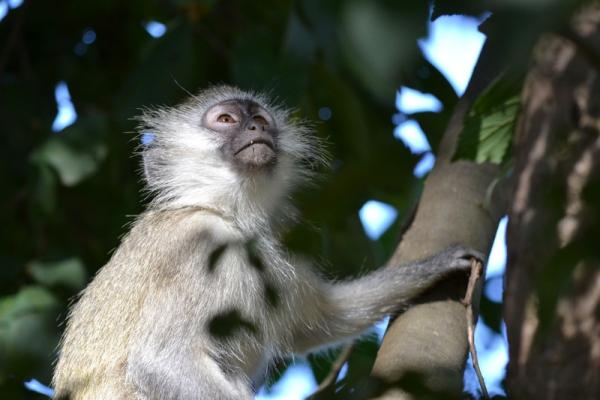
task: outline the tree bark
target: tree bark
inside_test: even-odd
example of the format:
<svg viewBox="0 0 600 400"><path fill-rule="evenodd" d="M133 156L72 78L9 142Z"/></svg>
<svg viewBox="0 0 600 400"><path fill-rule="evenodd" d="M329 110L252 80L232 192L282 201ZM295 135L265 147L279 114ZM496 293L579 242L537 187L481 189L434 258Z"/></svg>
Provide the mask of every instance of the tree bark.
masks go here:
<svg viewBox="0 0 600 400"><path fill-rule="evenodd" d="M600 271L599 253L600 154L600 2L592 2L575 14L569 28L560 34L548 34L541 39L535 48L532 66L523 91L521 119L518 126L514 150L517 181L513 203L510 209L507 237L509 251L505 285L504 313L507 325L509 345L509 361L507 387L510 397L518 399L600 399Z"/></svg>
<svg viewBox="0 0 600 400"><path fill-rule="evenodd" d="M458 103L441 142L436 165L426 180L423 193L414 219L388 264L394 266L430 256L452 245L459 244L469 246L485 253L490 249L498 223L503 211L497 197L487 198L488 189L499 176L499 166L462 161L451 162L458 136L462 129L464 118L474 100L503 69L504 65L497 60L496 48L500 43L487 40L466 92ZM426 387L434 392L458 396L462 393L463 374L467 352L467 331L465 309L459 300L465 293L466 279L448 280L425 296L421 302L396 318L390 325L376 359L372 375L387 388L378 399L413 399L406 386L407 374L416 373Z"/></svg>

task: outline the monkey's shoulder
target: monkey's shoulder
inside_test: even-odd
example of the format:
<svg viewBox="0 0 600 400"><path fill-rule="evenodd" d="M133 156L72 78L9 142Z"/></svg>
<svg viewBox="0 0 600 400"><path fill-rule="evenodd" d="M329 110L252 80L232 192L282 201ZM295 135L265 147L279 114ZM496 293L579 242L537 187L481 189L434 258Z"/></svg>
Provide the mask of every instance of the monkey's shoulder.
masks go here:
<svg viewBox="0 0 600 400"><path fill-rule="evenodd" d="M226 232L230 234L234 233L233 224L227 219L216 211L200 207L187 207L178 209L150 210L144 212L138 216L133 225L132 231L138 231L142 234L150 234L159 230L163 233L178 234L186 234L190 232L194 232L211 230L215 234Z"/></svg>
<svg viewBox="0 0 600 400"><path fill-rule="evenodd" d="M205 245L210 247L214 243L225 241L239 241L244 236L238 231L224 218L202 208L191 207L182 209L170 210L148 211L141 214L134 222L130 231L124 236L121 247L125 246L131 250L142 249L147 252L153 252L174 247L184 250L181 246L190 246Z"/></svg>
<svg viewBox="0 0 600 400"><path fill-rule="evenodd" d="M277 240L270 235L254 235L246 233L237 227L233 221L201 208L187 208L175 210L148 211L140 215L132 225L131 229L124 237L109 264L108 268L140 268L149 273L155 270L163 272L176 272L181 268L196 268L207 263L209 268L223 256L227 255L227 260L244 259L249 258L256 263L268 258L271 263L286 263L287 255L282 250Z"/></svg>

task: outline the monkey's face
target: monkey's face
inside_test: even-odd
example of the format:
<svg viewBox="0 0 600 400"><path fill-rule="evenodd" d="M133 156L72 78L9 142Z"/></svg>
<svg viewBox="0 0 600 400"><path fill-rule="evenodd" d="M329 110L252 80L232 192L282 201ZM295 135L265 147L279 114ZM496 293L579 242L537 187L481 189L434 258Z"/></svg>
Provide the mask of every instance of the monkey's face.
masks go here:
<svg viewBox="0 0 600 400"><path fill-rule="evenodd" d="M196 205L218 209L235 216L240 225L251 227L259 226L257 219L274 215L275 210L285 210L289 213L287 205L288 194L296 185L309 179L314 174L314 167L324 162L326 157L320 142L302 120L291 118L288 110L270 102L266 96L227 86L216 86L204 90L178 106L145 110L141 118L140 133L152 133L153 141L142 146L143 168L147 190L153 194L153 203L173 207Z"/></svg>
<svg viewBox="0 0 600 400"><path fill-rule="evenodd" d="M215 134L221 136L221 145L220 149L225 158L232 161L235 165L246 171L254 171L272 168L277 163L278 145L278 130L274 118L262 107L254 101L245 99L235 99L220 102L208 109L202 117L201 125Z"/></svg>

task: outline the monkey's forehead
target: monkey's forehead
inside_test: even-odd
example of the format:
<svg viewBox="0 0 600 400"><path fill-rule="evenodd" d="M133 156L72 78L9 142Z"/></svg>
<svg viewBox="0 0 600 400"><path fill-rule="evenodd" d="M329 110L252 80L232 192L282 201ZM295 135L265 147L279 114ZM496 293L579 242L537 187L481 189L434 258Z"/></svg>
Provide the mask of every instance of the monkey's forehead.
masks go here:
<svg viewBox="0 0 600 400"><path fill-rule="evenodd" d="M217 85L201 90L198 95L194 96L187 102L183 104L184 114L193 110L197 112L200 116L207 110L217 104L231 101L244 102L251 102L256 104L266 111L280 128L285 128L289 123L290 110L273 101L270 97L263 93L252 91L246 91L234 86L226 85Z"/></svg>
<svg viewBox="0 0 600 400"><path fill-rule="evenodd" d="M257 104L263 107L271 107L272 103L266 95L253 91L245 91L235 86L223 85L218 85L207 88L201 91L195 98L205 106L209 106L220 103L229 101L234 102L234 101L243 102L249 101Z"/></svg>
<svg viewBox="0 0 600 400"><path fill-rule="evenodd" d="M237 99L226 100L216 104L228 106L235 106L239 107L245 111L255 112L260 110L264 108L259 104L253 100L247 99L243 99L235 98Z"/></svg>

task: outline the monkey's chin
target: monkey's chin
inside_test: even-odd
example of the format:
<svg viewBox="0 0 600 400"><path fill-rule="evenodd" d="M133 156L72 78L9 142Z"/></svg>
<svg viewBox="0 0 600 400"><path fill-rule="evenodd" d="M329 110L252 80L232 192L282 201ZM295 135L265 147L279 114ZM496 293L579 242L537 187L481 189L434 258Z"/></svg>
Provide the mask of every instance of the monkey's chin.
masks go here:
<svg viewBox="0 0 600 400"><path fill-rule="evenodd" d="M246 147L234 155L237 164L241 167L252 172L257 171L268 171L276 164L276 155L273 149L268 144L258 142Z"/></svg>

